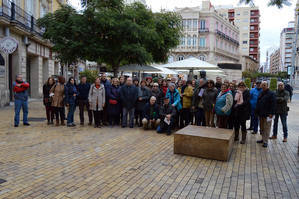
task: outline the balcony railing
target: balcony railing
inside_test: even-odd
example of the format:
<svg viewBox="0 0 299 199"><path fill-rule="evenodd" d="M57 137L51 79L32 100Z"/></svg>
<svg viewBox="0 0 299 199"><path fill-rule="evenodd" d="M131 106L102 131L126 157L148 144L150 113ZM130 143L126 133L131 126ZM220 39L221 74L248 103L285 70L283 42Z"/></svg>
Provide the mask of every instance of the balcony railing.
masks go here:
<svg viewBox="0 0 299 199"><path fill-rule="evenodd" d="M0 16L1 16L9 20L10 20L11 23L14 23L31 32L37 34L41 36L44 32L44 30L40 29L37 25L36 20L34 17L18 6L13 2L9 0L5 1L2 1L0 7Z"/></svg>
<svg viewBox="0 0 299 199"><path fill-rule="evenodd" d="M222 32L218 30L216 30L216 33L221 37L236 44L237 45L239 45L239 41L238 41L234 39Z"/></svg>
<svg viewBox="0 0 299 199"><path fill-rule="evenodd" d="M197 31L200 33L204 33L209 32L209 29L207 28L201 28Z"/></svg>

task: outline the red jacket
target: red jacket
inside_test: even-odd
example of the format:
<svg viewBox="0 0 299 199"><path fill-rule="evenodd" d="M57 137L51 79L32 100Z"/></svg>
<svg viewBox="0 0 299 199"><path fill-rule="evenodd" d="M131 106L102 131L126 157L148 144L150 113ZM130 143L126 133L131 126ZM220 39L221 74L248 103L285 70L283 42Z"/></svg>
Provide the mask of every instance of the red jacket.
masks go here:
<svg viewBox="0 0 299 199"><path fill-rule="evenodd" d="M14 92L19 93L17 92L22 92L28 89L29 87L29 83L24 82L19 85L21 86L17 86L18 84L19 83L15 82L13 89Z"/></svg>

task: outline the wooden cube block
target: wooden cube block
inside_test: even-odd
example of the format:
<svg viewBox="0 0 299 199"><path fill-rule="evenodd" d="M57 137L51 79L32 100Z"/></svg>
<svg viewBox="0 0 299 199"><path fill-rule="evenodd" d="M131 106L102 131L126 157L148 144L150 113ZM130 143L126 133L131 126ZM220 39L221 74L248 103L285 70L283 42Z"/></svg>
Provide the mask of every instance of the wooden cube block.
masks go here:
<svg viewBox="0 0 299 199"><path fill-rule="evenodd" d="M233 148L234 136L233 130L228 129L212 128L202 127L190 125L180 130L174 134L174 154L181 154L216 160L228 161Z"/></svg>

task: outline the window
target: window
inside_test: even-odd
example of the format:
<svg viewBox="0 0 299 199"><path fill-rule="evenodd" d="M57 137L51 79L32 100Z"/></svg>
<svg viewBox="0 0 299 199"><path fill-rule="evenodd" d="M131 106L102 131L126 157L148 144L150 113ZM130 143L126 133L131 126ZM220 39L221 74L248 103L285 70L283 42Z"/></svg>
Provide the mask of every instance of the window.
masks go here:
<svg viewBox="0 0 299 199"><path fill-rule="evenodd" d="M254 30L256 28L254 26L250 26L250 30Z"/></svg>
<svg viewBox="0 0 299 199"><path fill-rule="evenodd" d="M195 35L193 35L193 46L197 46L197 36Z"/></svg>
<svg viewBox="0 0 299 199"><path fill-rule="evenodd" d="M250 19L250 22L255 22L257 20L253 19Z"/></svg>
<svg viewBox="0 0 299 199"><path fill-rule="evenodd" d="M286 54L285 57L292 57L292 54Z"/></svg>
<svg viewBox="0 0 299 199"><path fill-rule="evenodd" d="M217 38L215 44L216 42L216 48L218 48L218 40Z"/></svg>
<svg viewBox="0 0 299 199"><path fill-rule="evenodd" d="M240 16L240 13L238 12L235 14L238 16Z"/></svg>
<svg viewBox="0 0 299 199"><path fill-rule="evenodd" d="M242 30L243 29L244 30L248 30L248 26L243 26Z"/></svg>
<svg viewBox="0 0 299 199"><path fill-rule="evenodd" d="M206 45L206 41L205 37L201 37L200 40L200 47L205 47Z"/></svg>
<svg viewBox="0 0 299 199"><path fill-rule="evenodd" d="M248 16L249 12L248 11L244 11L243 14L244 16Z"/></svg>
<svg viewBox="0 0 299 199"><path fill-rule="evenodd" d="M250 52L253 52L254 50L254 48L250 48Z"/></svg>
<svg viewBox="0 0 299 199"><path fill-rule="evenodd" d="M221 41L220 44L220 49L224 48L223 47L223 41Z"/></svg>
<svg viewBox="0 0 299 199"><path fill-rule="evenodd" d="M206 25L205 20L200 20L200 29L205 29L206 27Z"/></svg>
<svg viewBox="0 0 299 199"><path fill-rule="evenodd" d="M248 21L247 17L246 19L241 20L244 22L248 22Z"/></svg>
<svg viewBox="0 0 299 199"><path fill-rule="evenodd" d="M206 61L206 57L204 55L200 55L199 58L200 60L205 61Z"/></svg>
<svg viewBox="0 0 299 199"><path fill-rule="evenodd" d="M183 29L186 30L187 28L187 20L185 18L183 21Z"/></svg>
<svg viewBox="0 0 299 199"><path fill-rule="evenodd" d="M255 12L253 11L251 11L251 16L255 15Z"/></svg>
<svg viewBox="0 0 299 199"><path fill-rule="evenodd" d="M187 39L187 45L190 46L191 46L191 36L188 36Z"/></svg>
<svg viewBox="0 0 299 199"><path fill-rule="evenodd" d="M193 30L195 30L195 32L198 28L198 20L197 19L193 19Z"/></svg>
<svg viewBox="0 0 299 199"><path fill-rule="evenodd" d="M216 30L218 30L218 22L216 22Z"/></svg>
<svg viewBox="0 0 299 199"><path fill-rule="evenodd" d="M183 46L185 46L185 37L181 37L180 45Z"/></svg>
<svg viewBox="0 0 299 199"><path fill-rule="evenodd" d="M178 55L178 61L184 60L184 56L180 55L179 57Z"/></svg>
<svg viewBox="0 0 299 199"><path fill-rule="evenodd" d="M250 41L251 46L252 45L256 43L254 41Z"/></svg>
<svg viewBox="0 0 299 199"><path fill-rule="evenodd" d="M40 2L40 16L41 18L47 14L48 13L47 6L48 5L43 4L45 3Z"/></svg>
<svg viewBox="0 0 299 199"><path fill-rule="evenodd" d="M225 30L224 33L227 34L227 28L225 26Z"/></svg>
<svg viewBox="0 0 299 199"><path fill-rule="evenodd" d="M249 49L247 48L242 48L242 51L247 51Z"/></svg>
<svg viewBox="0 0 299 199"><path fill-rule="evenodd" d="M221 27L220 30L223 31L223 25L221 23Z"/></svg>
<svg viewBox="0 0 299 199"><path fill-rule="evenodd" d="M249 42L246 40L242 42L244 43L242 44L247 44Z"/></svg>
<svg viewBox="0 0 299 199"><path fill-rule="evenodd" d="M243 32L242 37L248 37L248 33L244 33Z"/></svg>
<svg viewBox="0 0 299 199"><path fill-rule="evenodd" d="M169 56L168 59L168 63L170 63L174 62L174 57L173 56Z"/></svg>
<svg viewBox="0 0 299 199"><path fill-rule="evenodd" d="M187 21L187 30L191 30L192 22L191 18L190 20L189 18Z"/></svg>
<svg viewBox="0 0 299 199"><path fill-rule="evenodd" d="M228 35L231 36L231 30L229 30Z"/></svg>

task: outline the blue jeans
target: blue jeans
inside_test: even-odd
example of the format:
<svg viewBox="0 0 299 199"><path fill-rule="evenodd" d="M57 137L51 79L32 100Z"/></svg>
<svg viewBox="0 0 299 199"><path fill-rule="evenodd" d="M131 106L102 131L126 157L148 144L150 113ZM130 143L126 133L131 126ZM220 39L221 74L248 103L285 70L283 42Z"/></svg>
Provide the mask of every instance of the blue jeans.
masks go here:
<svg viewBox="0 0 299 199"><path fill-rule="evenodd" d="M14 123L15 125L19 125L20 111L22 107L23 110L23 122L24 124L28 123L28 102L27 100L23 100L15 99L15 112Z"/></svg>
<svg viewBox="0 0 299 199"><path fill-rule="evenodd" d="M130 127L133 127L134 125L134 116L135 108L133 108L129 110L127 108L123 107L123 113L122 126L125 127L127 126L127 116L129 113L129 123Z"/></svg>
<svg viewBox="0 0 299 199"><path fill-rule="evenodd" d="M287 121L287 114L275 114L273 129L273 135L276 136L277 136L278 128L278 123L279 117L280 117L283 128L283 134L284 138L287 138L288 136Z"/></svg>
<svg viewBox="0 0 299 199"><path fill-rule="evenodd" d="M252 121L253 132L257 133L258 131L259 119L257 115L255 113L255 109L252 109L251 112L251 123Z"/></svg>
<svg viewBox="0 0 299 199"><path fill-rule="evenodd" d="M76 108L76 104L69 104L69 111L67 117L67 124L73 124L74 122L74 113Z"/></svg>
<svg viewBox="0 0 299 199"><path fill-rule="evenodd" d="M172 126L173 124L173 123L172 119L169 125L164 122L164 118L160 123L160 124L157 128L157 133L162 133L164 132L171 133Z"/></svg>

